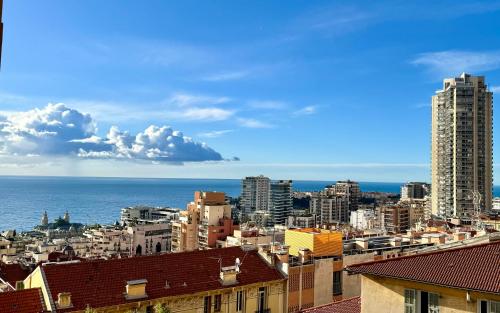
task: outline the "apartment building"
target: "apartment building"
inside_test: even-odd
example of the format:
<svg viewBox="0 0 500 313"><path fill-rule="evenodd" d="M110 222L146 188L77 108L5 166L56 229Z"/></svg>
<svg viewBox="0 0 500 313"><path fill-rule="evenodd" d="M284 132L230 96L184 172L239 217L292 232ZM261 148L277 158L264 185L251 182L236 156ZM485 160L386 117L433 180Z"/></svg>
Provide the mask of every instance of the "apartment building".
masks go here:
<svg viewBox="0 0 500 313"><path fill-rule="evenodd" d="M361 192L360 191L359 183L349 180L344 181L337 181L333 188L335 195L347 197L348 205L349 212L356 211L358 208L359 200Z"/></svg>
<svg viewBox="0 0 500 313"><path fill-rule="evenodd" d="M410 210L409 206L396 204L397 205L385 205L378 208L381 221L381 227L390 233L397 234L405 232L410 228Z"/></svg>
<svg viewBox="0 0 500 313"><path fill-rule="evenodd" d="M426 183L420 182L409 182L401 186L401 200L405 200L424 199L430 192L430 185Z"/></svg>
<svg viewBox="0 0 500 313"><path fill-rule="evenodd" d="M272 221L272 225L267 226L282 225L287 225L288 217L293 208L292 193L292 180L280 180L271 182L270 189L270 199L269 206L270 220Z"/></svg>
<svg viewBox="0 0 500 313"><path fill-rule="evenodd" d="M499 282L500 272L500 241L490 243L470 246L453 249L441 250L402 257L358 264L347 266L346 270L352 275L361 275L361 313L384 312L396 312L483 313L489 313L500 312L500 286Z"/></svg>
<svg viewBox="0 0 500 313"><path fill-rule="evenodd" d="M100 312L122 312L153 313L154 306L161 305L173 313L250 313L283 313L286 301L286 279L280 272L261 258L256 250L244 250L238 247L156 255L128 258L82 262L70 262L40 266L24 280L25 289L40 288L44 304L48 312L82 312L88 307Z"/></svg>
<svg viewBox="0 0 500 313"><path fill-rule="evenodd" d="M231 214L231 207L226 200L225 193L221 192L205 192L199 191L194 193L194 200L188 204L187 210L181 212L178 220L172 222L172 238L171 251L176 252L191 251L199 249L206 249L216 247L217 241L224 240L229 235L233 234L234 230L238 228L234 223Z"/></svg>
<svg viewBox="0 0 500 313"><path fill-rule="evenodd" d="M241 208L246 215L255 211L267 211L269 207L270 195L270 179L262 175L258 176L250 177L245 177L242 181Z"/></svg>
<svg viewBox="0 0 500 313"><path fill-rule="evenodd" d="M282 267L288 276L288 312L298 312L302 310L316 306L327 304L333 301L342 299L342 234L338 232L313 228L306 229L290 229L285 232L285 245L280 247L278 251L274 251L277 255L278 259L286 265Z"/></svg>
<svg viewBox="0 0 500 313"><path fill-rule="evenodd" d="M322 191L311 196L310 205L310 212L316 216L316 222L321 225L328 225L341 223L345 224L349 223L350 216L350 212L355 211L358 209L360 195L359 183L347 180L349 181L339 181L334 185L328 186Z"/></svg>
<svg viewBox="0 0 500 313"><path fill-rule="evenodd" d="M216 247L218 241L224 241L229 236L233 234L235 229L239 229L239 226L234 224L231 212L231 206L226 203L224 193L212 193L213 199L209 202L207 202L199 208L201 211L201 221L198 230L198 245L200 249L207 249ZM216 195L220 197L220 199L216 199Z"/></svg>
<svg viewBox="0 0 500 313"><path fill-rule="evenodd" d="M464 73L460 77L444 79L443 89L436 92L432 99L432 146L431 161L432 183L432 214L448 217L469 217L475 215L475 202L477 202L478 210L482 211L491 209L492 199L492 117L493 93L488 90L484 76L474 76Z"/></svg>
<svg viewBox="0 0 500 313"><path fill-rule="evenodd" d="M358 210L350 212L350 225L356 229L361 230L366 230L375 228L378 224L376 220L376 218L375 213L373 209L358 209Z"/></svg>
<svg viewBox="0 0 500 313"><path fill-rule="evenodd" d="M122 208L121 211L120 221L121 225L141 224L163 222L169 222L173 220L177 220L179 217L179 212L180 210L176 208L162 207L139 206L130 207Z"/></svg>
<svg viewBox="0 0 500 313"><path fill-rule="evenodd" d="M348 223L349 219L349 205L347 197L338 195L327 195L319 193L312 196L310 202L310 211L316 216L316 220L318 224L323 225L328 225L342 223Z"/></svg>

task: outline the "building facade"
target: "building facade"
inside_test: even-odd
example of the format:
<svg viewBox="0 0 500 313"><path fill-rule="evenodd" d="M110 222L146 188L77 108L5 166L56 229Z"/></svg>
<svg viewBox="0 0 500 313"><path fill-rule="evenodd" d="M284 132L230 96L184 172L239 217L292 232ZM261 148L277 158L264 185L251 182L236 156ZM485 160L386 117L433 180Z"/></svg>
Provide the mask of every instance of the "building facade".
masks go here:
<svg viewBox="0 0 500 313"><path fill-rule="evenodd" d="M406 200L423 199L429 194L430 190L430 185L426 183L418 182L411 182L404 184L401 188L401 200L405 201Z"/></svg>
<svg viewBox="0 0 500 313"><path fill-rule="evenodd" d="M180 216L178 220L172 222L172 252L176 252L191 251L201 249L216 248L218 240L224 240L228 235L232 235L234 230L238 228L233 222L231 211L231 207L227 202L224 192L204 192L200 191L194 193L194 200L188 204L186 211L180 212Z"/></svg>
<svg viewBox="0 0 500 313"><path fill-rule="evenodd" d="M488 89L483 76L474 76L464 73L460 77L444 79L443 89L436 92L432 99L432 148L431 161L432 183L432 214L448 217L469 217L476 214L473 202L477 202L478 210L490 210L492 202L492 117L493 94Z"/></svg>
<svg viewBox="0 0 500 313"><path fill-rule="evenodd" d="M381 221L380 220L381 227L390 233L397 234L405 232L410 228L410 206L395 204L397 205L387 205L379 207L380 212L379 214Z"/></svg>
<svg viewBox="0 0 500 313"><path fill-rule="evenodd" d="M246 215L255 211L267 211L269 207L270 195L270 179L262 175L258 176L250 177L245 177L242 181L242 185L241 206L242 210Z"/></svg>
<svg viewBox="0 0 500 313"><path fill-rule="evenodd" d="M293 208L292 193L292 180L280 180L278 181L273 181L270 186L270 198L269 211L271 220L273 224L268 226L273 226L276 224L283 225L287 225L287 220L289 215Z"/></svg>
<svg viewBox="0 0 500 313"><path fill-rule="evenodd" d="M290 229L285 232L285 244L282 251L277 252L279 259L286 262L286 272L288 275L288 313L297 312L315 306L324 305L334 301L342 299L342 271L343 267L342 258L342 233L333 231L311 228L306 229Z"/></svg>

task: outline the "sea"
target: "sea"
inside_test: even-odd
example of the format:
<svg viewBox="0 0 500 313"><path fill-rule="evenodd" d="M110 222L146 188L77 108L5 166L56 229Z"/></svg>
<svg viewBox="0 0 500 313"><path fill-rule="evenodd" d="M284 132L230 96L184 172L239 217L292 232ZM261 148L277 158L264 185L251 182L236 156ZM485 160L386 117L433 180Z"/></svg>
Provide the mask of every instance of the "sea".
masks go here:
<svg viewBox="0 0 500 313"><path fill-rule="evenodd" d="M68 211L72 222L87 224L110 224L120 219L120 208L137 205L164 206L185 209L187 203L193 200L194 191L221 191L232 197L238 197L241 192L241 180L235 179L218 179L126 178L62 177L0 176L0 230L16 229L18 231L30 230L39 223L43 212L47 211L50 222ZM388 183L360 182L360 190L365 191L371 191L399 193L401 183ZM298 181L293 181L293 189L297 191L317 191L336 181ZM500 194L500 187L495 187L494 194Z"/></svg>

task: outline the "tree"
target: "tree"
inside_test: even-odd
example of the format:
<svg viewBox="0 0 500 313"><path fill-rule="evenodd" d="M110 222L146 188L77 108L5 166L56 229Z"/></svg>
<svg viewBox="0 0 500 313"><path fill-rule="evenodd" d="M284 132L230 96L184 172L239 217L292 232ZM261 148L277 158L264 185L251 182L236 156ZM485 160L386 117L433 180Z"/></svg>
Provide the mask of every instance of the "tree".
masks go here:
<svg viewBox="0 0 500 313"><path fill-rule="evenodd" d="M157 303L154 307L154 312L157 313L170 313L170 309L162 304L161 303Z"/></svg>

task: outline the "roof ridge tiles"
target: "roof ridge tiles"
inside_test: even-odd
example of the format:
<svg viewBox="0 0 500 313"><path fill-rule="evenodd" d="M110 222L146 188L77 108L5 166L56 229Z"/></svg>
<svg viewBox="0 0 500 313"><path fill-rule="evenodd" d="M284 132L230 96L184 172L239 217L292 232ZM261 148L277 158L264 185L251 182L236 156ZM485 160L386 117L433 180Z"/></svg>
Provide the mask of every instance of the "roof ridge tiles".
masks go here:
<svg viewBox="0 0 500 313"><path fill-rule="evenodd" d="M427 252L420 253L404 256L393 258L372 261L352 264L344 267L345 269L349 271L349 268L374 264L390 262L399 260L408 259L430 255L434 255L442 253L445 253L458 250L466 250L483 246L496 245L500 245L500 241L495 241L493 242L484 243L478 244L474 244L466 246L446 248L441 249Z"/></svg>

